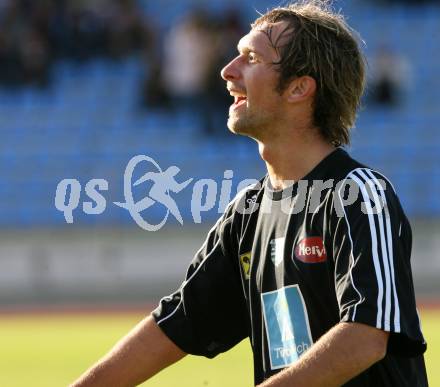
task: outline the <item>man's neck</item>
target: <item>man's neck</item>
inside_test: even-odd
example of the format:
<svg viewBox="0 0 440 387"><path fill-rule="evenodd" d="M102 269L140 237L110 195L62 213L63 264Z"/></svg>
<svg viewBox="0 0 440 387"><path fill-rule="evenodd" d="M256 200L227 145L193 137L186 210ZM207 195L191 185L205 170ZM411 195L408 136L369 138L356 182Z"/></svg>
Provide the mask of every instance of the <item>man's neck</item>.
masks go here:
<svg viewBox="0 0 440 387"><path fill-rule="evenodd" d="M259 151L262 158L266 163L267 168L271 184L276 189L282 189L290 185L292 182L297 181L306 176L321 161L336 148L318 136L312 138L304 138L300 139L292 137L288 139L282 138L277 138L272 141L263 142L259 142Z"/></svg>

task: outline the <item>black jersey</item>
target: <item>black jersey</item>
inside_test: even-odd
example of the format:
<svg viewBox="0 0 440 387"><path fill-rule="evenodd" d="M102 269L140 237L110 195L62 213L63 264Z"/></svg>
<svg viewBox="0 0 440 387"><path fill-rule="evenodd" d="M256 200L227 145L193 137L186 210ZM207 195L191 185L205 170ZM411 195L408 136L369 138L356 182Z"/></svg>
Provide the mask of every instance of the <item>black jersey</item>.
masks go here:
<svg viewBox="0 0 440 387"><path fill-rule="evenodd" d="M343 149L337 149L318 164L306 177L282 191L273 191L266 176L260 183L245 190L234 199L223 216L210 231L204 244L191 263L185 280L175 293L162 299L152 316L168 337L187 353L212 357L229 349L246 337L250 338L254 356L255 384L259 383L293 363L325 333L339 322L359 322L390 332L386 357L349 382L346 386L428 386L423 356L426 347L417 312L410 263L412 238L410 226L392 186L384 176L356 162Z"/></svg>

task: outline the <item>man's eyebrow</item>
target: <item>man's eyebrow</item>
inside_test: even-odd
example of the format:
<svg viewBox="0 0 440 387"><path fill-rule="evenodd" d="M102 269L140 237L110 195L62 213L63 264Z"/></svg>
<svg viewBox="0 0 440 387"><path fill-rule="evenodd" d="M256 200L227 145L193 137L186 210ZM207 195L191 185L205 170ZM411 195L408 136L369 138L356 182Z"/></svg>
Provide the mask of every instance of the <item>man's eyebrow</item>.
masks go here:
<svg viewBox="0 0 440 387"><path fill-rule="evenodd" d="M246 53L252 52L262 57L263 56L255 47L251 46L246 43L243 43L240 41L237 46L237 49L239 53L248 54Z"/></svg>

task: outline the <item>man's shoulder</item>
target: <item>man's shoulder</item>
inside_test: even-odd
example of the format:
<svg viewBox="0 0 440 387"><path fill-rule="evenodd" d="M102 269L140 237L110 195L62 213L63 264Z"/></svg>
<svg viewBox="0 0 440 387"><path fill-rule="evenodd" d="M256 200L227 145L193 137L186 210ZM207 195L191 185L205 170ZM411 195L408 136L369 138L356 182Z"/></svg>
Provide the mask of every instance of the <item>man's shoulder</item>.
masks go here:
<svg viewBox="0 0 440 387"><path fill-rule="evenodd" d="M339 149L333 159L329 160L330 167L327 170L327 177L333 179L337 182L342 182L350 180L360 181L364 183L370 181L377 181L383 186L390 189L395 193L394 187L391 181L384 173L353 158L349 153L342 149Z"/></svg>
<svg viewBox="0 0 440 387"><path fill-rule="evenodd" d="M342 213L342 206L347 212L354 211L357 213L361 208L364 214L370 206L373 209L386 208L389 213L396 214L400 216L404 216L404 210L392 181L383 173L354 159L345 150L341 150L331 160L325 171L324 187L334 192L326 197L333 201L338 218Z"/></svg>
<svg viewBox="0 0 440 387"><path fill-rule="evenodd" d="M385 190L390 190L394 195L396 192L395 187L389 178L384 173L353 158L345 151L345 156L341 163L339 171L337 171L337 180L341 181L345 181L349 180L354 182L358 185L372 185L378 184Z"/></svg>
<svg viewBox="0 0 440 387"><path fill-rule="evenodd" d="M340 181L346 179L349 174L353 171L359 168L369 168L368 166L353 158L345 149L339 148L335 152L325 159L325 167L323 171L327 178L332 179L336 181Z"/></svg>

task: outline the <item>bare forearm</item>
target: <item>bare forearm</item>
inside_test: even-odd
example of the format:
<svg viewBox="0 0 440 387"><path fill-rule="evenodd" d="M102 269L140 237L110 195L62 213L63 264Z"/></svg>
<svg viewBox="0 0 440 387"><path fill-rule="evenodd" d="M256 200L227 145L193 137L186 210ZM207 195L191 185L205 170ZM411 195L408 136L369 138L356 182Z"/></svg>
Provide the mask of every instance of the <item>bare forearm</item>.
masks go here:
<svg viewBox="0 0 440 387"><path fill-rule="evenodd" d="M260 387L330 387L342 385L384 357L386 352L388 333L380 331L376 329L362 324L350 323L340 323L329 331L302 356L298 362L276 375L265 381Z"/></svg>
<svg viewBox="0 0 440 387"><path fill-rule="evenodd" d="M148 317L142 321L126 336L103 358L98 363L92 367L79 379L70 387L86 387L113 386L117 387L134 386L146 380L164 368L185 356L185 354L169 340L157 325L152 317Z"/></svg>

